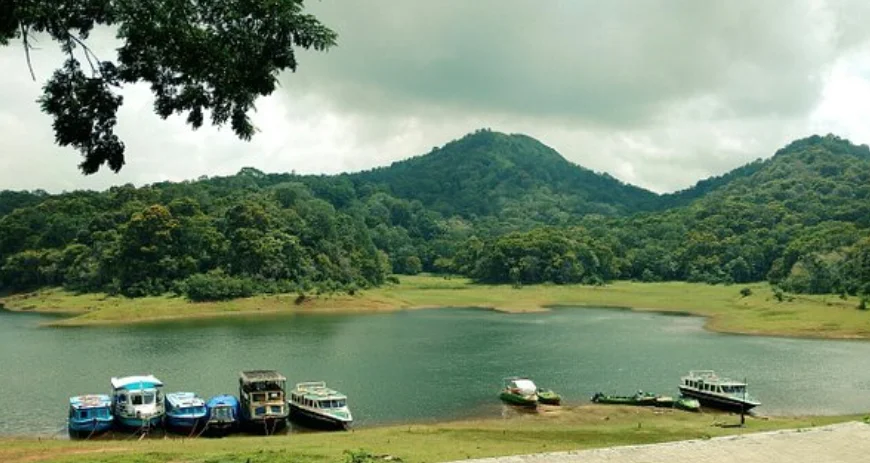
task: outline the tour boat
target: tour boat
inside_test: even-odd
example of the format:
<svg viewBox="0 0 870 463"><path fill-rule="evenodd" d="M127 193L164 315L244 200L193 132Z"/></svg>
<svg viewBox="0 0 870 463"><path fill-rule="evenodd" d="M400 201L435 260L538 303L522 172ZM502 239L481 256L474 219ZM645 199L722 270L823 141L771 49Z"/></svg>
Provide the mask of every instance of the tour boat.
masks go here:
<svg viewBox="0 0 870 463"><path fill-rule="evenodd" d="M719 377L712 370L694 370L682 378L679 387L681 393L685 396L697 399L700 403L704 405L729 411L746 412L762 404L746 393L747 383Z"/></svg>
<svg viewBox="0 0 870 463"><path fill-rule="evenodd" d="M113 424L113 416L111 412L111 398L107 395L102 394L100 395L89 395L70 397L69 402L68 431L70 436L75 438L80 437L87 438L98 435L111 429Z"/></svg>
<svg viewBox="0 0 870 463"><path fill-rule="evenodd" d="M296 384L295 388L290 391L290 419L301 424L315 427L333 429L346 429L350 427L353 420L351 412L347 405L347 397L339 392L332 389L327 388L326 383L322 382L305 382Z"/></svg>
<svg viewBox="0 0 870 463"><path fill-rule="evenodd" d="M191 392L174 392L165 394L165 422L166 428L175 431L188 434L193 433L202 428L205 424L207 416L207 412L205 402L195 394Z"/></svg>
<svg viewBox="0 0 870 463"><path fill-rule="evenodd" d="M164 399L162 395L163 383L152 375L143 376L111 377L112 395L112 407L116 421L123 427L139 430L146 431L150 428L160 426L164 416Z"/></svg>
<svg viewBox="0 0 870 463"><path fill-rule="evenodd" d="M501 400L509 404L530 407L536 407L538 403L537 387L533 381L524 377L509 377L503 379L504 386L499 396Z"/></svg>
<svg viewBox="0 0 870 463"><path fill-rule="evenodd" d="M206 403L208 414L205 433L215 435L224 435L234 431L238 428L241 413L238 399L231 395L221 395L210 398Z"/></svg>
<svg viewBox="0 0 870 463"><path fill-rule="evenodd" d="M288 411L285 394L286 378L275 370L252 370L240 372L239 385L239 394L242 424L252 431L263 432L267 434L271 434L285 427L287 423Z"/></svg>

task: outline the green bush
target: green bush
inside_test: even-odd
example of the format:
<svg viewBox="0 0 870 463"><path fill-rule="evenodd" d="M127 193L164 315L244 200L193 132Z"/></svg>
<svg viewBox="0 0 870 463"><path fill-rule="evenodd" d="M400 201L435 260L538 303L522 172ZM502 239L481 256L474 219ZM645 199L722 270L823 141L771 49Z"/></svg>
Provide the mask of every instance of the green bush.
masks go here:
<svg viewBox="0 0 870 463"><path fill-rule="evenodd" d="M184 287L184 294L192 301L196 302L226 300L231 299L251 296L257 293L262 288L249 278L228 276L222 270L215 270L204 274L196 274L189 277L185 280Z"/></svg>
<svg viewBox="0 0 870 463"><path fill-rule="evenodd" d="M746 287L745 287L740 290L741 297L747 297L751 295L752 295L752 291L750 288Z"/></svg>

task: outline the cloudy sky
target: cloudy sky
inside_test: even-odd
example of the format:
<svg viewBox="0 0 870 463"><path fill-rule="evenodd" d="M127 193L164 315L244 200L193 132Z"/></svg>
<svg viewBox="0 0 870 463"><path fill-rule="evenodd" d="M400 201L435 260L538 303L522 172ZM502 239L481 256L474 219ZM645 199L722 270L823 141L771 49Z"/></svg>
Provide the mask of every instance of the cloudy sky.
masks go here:
<svg viewBox="0 0 870 463"><path fill-rule="evenodd" d="M687 187L703 177L717 175L759 157L765 158L791 140L815 133L836 133L858 143L870 143L870 29L861 22L870 15L870 3L865 0L633 0L617 1L579 0L321 0L308 2L308 9L339 33L339 47L325 53L301 53L298 73L281 76L282 88L259 102L254 119L260 131L250 143L237 140L230 130L205 127L193 133L178 116L165 121L154 115L148 87L127 88L118 131L127 145L127 166L117 175L107 169L88 177L77 172L78 152L54 146L51 119L40 112L35 100L62 56L47 39L33 55L37 82L31 80L19 42L0 50L0 189L44 189L55 192L80 188L102 189L115 184L191 179L203 175L227 175L249 165L268 172L329 173L366 169L415 155L482 127L531 135L553 147L573 162L661 193ZM113 53L111 30L94 35L93 44L102 58Z"/></svg>

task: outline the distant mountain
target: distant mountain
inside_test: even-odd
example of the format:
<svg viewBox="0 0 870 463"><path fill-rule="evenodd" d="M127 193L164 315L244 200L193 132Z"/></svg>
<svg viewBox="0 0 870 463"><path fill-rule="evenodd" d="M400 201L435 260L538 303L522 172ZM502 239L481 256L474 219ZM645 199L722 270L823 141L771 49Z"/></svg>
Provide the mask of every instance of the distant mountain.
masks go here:
<svg viewBox="0 0 870 463"><path fill-rule="evenodd" d="M559 223L567 221L573 216L592 213L614 216L655 208L658 199L656 194L641 188L626 184L606 174L596 173L568 161L553 149L528 136L480 130L453 141L424 155L393 163L389 166L350 175L355 184L375 183L382 186L393 195L401 198L420 201L425 206L448 216L522 218L544 223Z"/></svg>

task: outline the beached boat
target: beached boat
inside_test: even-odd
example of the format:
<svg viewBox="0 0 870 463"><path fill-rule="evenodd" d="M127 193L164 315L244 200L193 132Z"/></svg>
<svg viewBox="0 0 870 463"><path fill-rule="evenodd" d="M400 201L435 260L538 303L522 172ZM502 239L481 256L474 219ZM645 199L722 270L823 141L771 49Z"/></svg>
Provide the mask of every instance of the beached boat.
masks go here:
<svg viewBox="0 0 870 463"><path fill-rule="evenodd" d="M674 408L680 409L685 411L696 412L700 412L700 402L695 399L687 397L679 397L674 403Z"/></svg>
<svg viewBox="0 0 870 463"><path fill-rule="evenodd" d="M143 376L111 377L112 395L112 408L116 422L123 427L137 430L146 431L151 428L160 426L164 416L164 399L162 395L163 383L152 375Z"/></svg>
<svg viewBox="0 0 870 463"><path fill-rule="evenodd" d="M250 430L270 434L284 428L287 424L288 410L285 393L286 377L273 370L253 370L240 372L239 385L239 394L242 424Z"/></svg>
<svg viewBox="0 0 870 463"><path fill-rule="evenodd" d="M603 404L631 405L636 406L655 406L657 397L655 394L639 391L633 395L629 396L606 395L600 392L596 393L591 399L592 402Z"/></svg>
<svg viewBox="0 0 870 463"><path fill-rule="evenodd" d="M514 405L529 407L536 407L538 403L537 388L533 381L524 377L509 377L503 379L504 386L499 395L500 399L505 402Z"/></svg>
<svg viewBox="0 0 870 463"><path fill-rule="evenodd" d="M654 406L662 408L672 408L675 404L675 399L670 396L655 396Z"/></svg>
<svg viewBox="0 0 870 463"><path fill-rule="evenodd" d="M347 396L327 387L325 382L305 382L296 384L295 388L291 390L289 396L290 420L305 425L321 428L334 429L346 429L350 427L353 420L352 415L347 405Z"/></svg>
<svg viewBox="0 0 870 463"><path fill-rule="evenodd" d="M747 393L747 383L717 376L713 370L696 370L691 372L686 376L682 377L679 387L681 393L685 396L697 399L703 405L728 411L739 412L746 412L762 404Z"/></svg>
<svg viewBox="0 0 870 463"><path fill-rule="evenodd" d="M201 429L205 424L207 417L207 413L205 402L195 394L191 392L174 392L165 394L165 424L167 429L186 434L194 433Z"/></svg>
<svg viewBox="0 0 870 463"><path fill-rule="evenodd" d="M215 435L225 435L235 431L239 428L240 414L240 405L238 399L231 395L221 395L210 398L206 403L208 413L205 431L206 434Z"/></svg>
<svg viewBox="0 0 870 463"><path fill-rule="evenodd" d="M553 405L561 405L561 396L557 393L551 390L547 389L538 389L536 393L540 404Z"/></svg>
<svg viewBox="0 0 870 463"><path fill-rule="evenodd" d="M111 410L111 398L107 395L86 395L82 396L76 396L69 399L68 429L70 437L77 438L87 438L98 435L110 430L113 424L113 416Z"/></svg>

